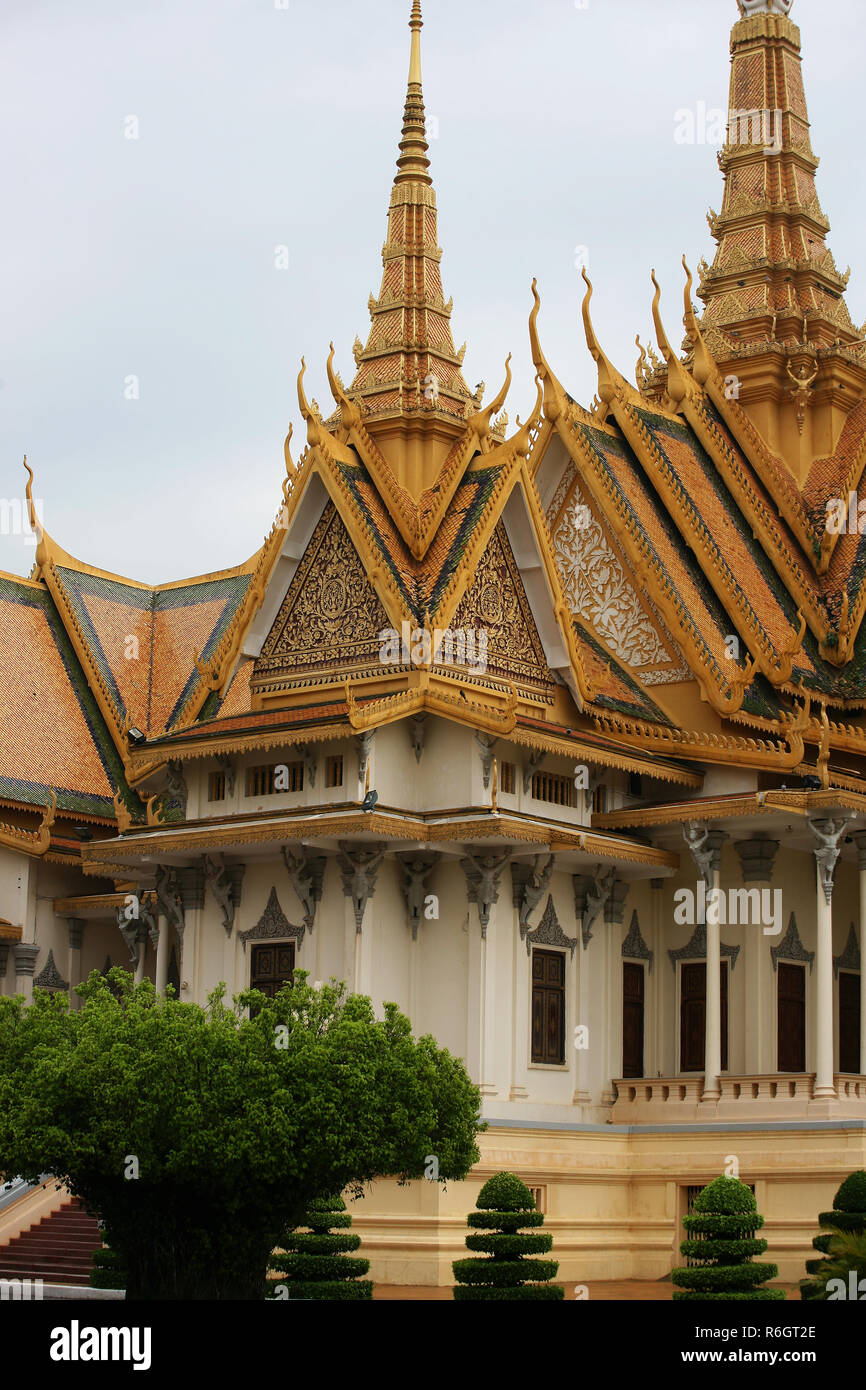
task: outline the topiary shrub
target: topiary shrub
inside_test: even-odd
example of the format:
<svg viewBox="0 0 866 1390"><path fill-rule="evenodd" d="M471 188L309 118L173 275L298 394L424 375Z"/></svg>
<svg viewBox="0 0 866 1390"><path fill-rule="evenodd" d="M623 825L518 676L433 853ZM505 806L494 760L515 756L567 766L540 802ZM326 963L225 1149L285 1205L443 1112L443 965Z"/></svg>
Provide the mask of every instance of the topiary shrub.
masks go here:
<svg viewBox="0 0 866 1390"><path fill-rule="evenodd" d="M764 1218L757 1213L755 1199L748 1187L740 1180L722 1176L710 1183L695 1200L693 1213L683 1219L689 1238L680 1244L680 1254L702 1261L699 1265L677 1268L672 1271L671 1280L677 1287L673 1294L674 1300L777 1300L786 1298L785 1290L758 1288L767 1280L778 1276L776 1264L755 1263L751 1257L767 1250L767 1241L762 1238L755 1239L754 1234L764 1223Z"/></svg>
<svg viewBox="0 0 866 1390"><path fill-rule="evenodd" d="M126 1289L127 1275L123 1260L116 1250L108 1248L101 1248L94 1252L89 1278L90 1287L101 1289Z"/></svg>
<svg viewBox="0 0 866 1390"><path fill-rule="evenodd" d="M481 1252L483 1257L457 1260L451 1265L457 1284L453 1290L454 1300L461 1301L504 1300L562 1300L565 1292L561 1287L550 1283L558 1271L558 1261L527 1258L551 1250L552 1236L544 1233L520 1234L521 1228L540 1227L544 1220L543 1214L535 1209L535 1202L527 1186L514 1174L503 1172L492 1177L482 1188L476 1203L477 1210L468 1214L467 1224L480 1230L480 1234L468 1234L465 1244L468 1250Z"/></svg>
<svg viewBox="0 0 866 1390"><path fill-rule="evenodd" d="M856 1170L843 1181L835 1196L832 1211L820 1213L818 1219L819 1226L828 1233L814 1237L812 1243L814 1249L825 1256L839 1255L832 1248L836 1236L842 1234L857 1236L866 1234L866 1170ZM825 1268L828 1262L825 1258L806 1261L806 1272L813 1277L800 1283L802 1301L827 1299L826 1286L827 1279L834 1276Z"/></svg>
<svg viewBox="0 0 866 1390"><path fill-rule="evenodd" d="M362 1258L352 1258L346 1252L357 1250L361 1243L360 1236L344 1232L353 1222L341 1197L337 1195L311 1201L305 1216L306 1230L293 1229L284 1237L282 1251L271 1258L271 1267L280 1277L271 1281L270 1298L276 1300L283 1295L275 1290L280 1286L287 1286L289 1299L341 1301L371 1299L373 1283L360 1277L369 1271L369 1260Z"/></svg>

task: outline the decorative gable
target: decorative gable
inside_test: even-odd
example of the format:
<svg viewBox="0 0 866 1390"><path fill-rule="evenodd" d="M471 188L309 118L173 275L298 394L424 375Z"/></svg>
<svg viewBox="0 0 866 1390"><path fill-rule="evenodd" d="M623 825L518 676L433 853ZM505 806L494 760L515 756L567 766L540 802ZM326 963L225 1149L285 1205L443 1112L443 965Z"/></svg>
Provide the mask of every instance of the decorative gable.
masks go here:
<svg viewBox="0 0 866 1390"><path fill-rule="evenodd" d="M382 633L390 628L389 618L365 571L346 528L333 503L329 501L313 533L253 669L251 685L256 690L273 690L288 685L310 684L347 673L355 677L368 671L380 672L379 653L384 639Z"/></svg>
<svg viewBox="0 0 866 1390"><path fill-rule="evenodd" d="M500 520L480 560L472 585L463 596L451 621L452 629L486 633L487 672L491 677L513 682L519 687L528 688L552 703L554 686L541 640L504 525Z"/></svg>
<svg viewBox="0 0 866 1390"><path fill-rule="evenodd" d="M665 684L687 679L691 676L669 635L665 641L659 616L650 614L627 575L626 568L580 488L573 463L567 468L547 513L555 557L566 598L572 613L592 629L612 654L632 668L642 684Z"/></svg>

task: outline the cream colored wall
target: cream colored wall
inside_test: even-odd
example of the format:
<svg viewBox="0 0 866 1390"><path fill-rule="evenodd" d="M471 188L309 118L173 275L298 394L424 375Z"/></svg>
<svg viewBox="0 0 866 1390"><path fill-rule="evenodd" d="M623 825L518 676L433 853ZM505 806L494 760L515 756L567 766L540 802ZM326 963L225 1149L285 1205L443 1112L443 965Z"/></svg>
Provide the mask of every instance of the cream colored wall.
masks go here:
<svg viewBox="0 0 866 1390"><path fill-rule="evenodd" d="M574 1297L574 1285L597 1280L662 1279L682 1260L679 1254L687 1185L702 1186L721 1174L732 1155L738 1159L741 1180L754 1185L769 1249L764 1259L778 1263L780 1281L795 1283L804 1277L819 1212L829 1208L838 1185L854 1169L866 1166L866 1141L861 1130L827 1129L740 1132L683 1130L652 1135L618 1128L574 1130L496 1126L479 1136L480 1161L466 1180L442 1189L421 1179L402 1189L388 1180L373 1185L364 1200L348 1203L355 1231L362 1236L361 1254L371 1260L370 1276L383 1283L452 1286L451 1261L465 1257L466 1215L474 1206L482 1183L496 1171L515 1171L527 1184L546 1188L544 1229L554 1236L552 1256L559 1261L558 1280L567 1285L566 1297Z"/></svg>

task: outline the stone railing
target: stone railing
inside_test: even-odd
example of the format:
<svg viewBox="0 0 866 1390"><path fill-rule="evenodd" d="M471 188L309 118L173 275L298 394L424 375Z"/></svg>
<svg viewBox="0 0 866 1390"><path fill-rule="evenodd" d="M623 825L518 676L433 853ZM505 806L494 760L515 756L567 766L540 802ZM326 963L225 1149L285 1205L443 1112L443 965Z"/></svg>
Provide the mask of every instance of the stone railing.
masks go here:
<svg viewBox="0 0 866 1390"><path fill-rule="evenodd" d="M811 1073L771 1073L738 1076L723 1074L720 1079L721 1094L718 1100L703 1100L704 1078L701 1073L672 1077L617 1079L613 1082L616 1098L610 1115L614 1124L683 1124L711 1120L756 1123L766 1120L806 1119L814 1115L817 1105L828 1112L866 1117L866 1076L839 1073L834 1078L838 1098L818 1102L813 1100L815 1075Z"/></svg>

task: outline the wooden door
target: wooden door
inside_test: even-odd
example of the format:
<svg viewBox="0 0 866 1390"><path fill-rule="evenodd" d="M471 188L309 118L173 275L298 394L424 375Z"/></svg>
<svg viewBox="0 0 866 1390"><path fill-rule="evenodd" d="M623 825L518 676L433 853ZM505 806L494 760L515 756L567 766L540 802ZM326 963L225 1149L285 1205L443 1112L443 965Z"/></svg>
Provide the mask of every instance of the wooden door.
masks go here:
<svg viewBox="0 0 866 1390"><path fill-rule="evenodd" d="M849 972L840 972L839 979L839 1071L860 1074L860 1034L861 1022L860 999L860 975Z"/></svg>
<svg viewBox="0 0 866 1390"><path fill-rule="evenodd" d="M687 962L681 966L681 1015L680 1072L700 1072L705 1068L706 990L706 962ZM720 1018L721 1068L724 1072L728 1066L728 975L727 962L723 960L720 964Z"/></svg>
<svg viewBox="0 0 866 1390"><path fill-rule="evenodd" d="M805 1006L805 970L803 966L778 962L777 1002L777 1069L781 1072L804 1072L806 1065Z"/></svg>
<svg viewBox="0 0 866 1390"><path fill-rule="evenodd" d="M645 1026L644 1005L645 974L643 965L630 962L623 962L623 1053L622 1078L644 1077L644 1030Z"/></svg>
<svg viewBox="0 0 866 1390"><path fill-rule="evenodd" d="M253 946L252 950L250 987L258 990L269 997L274 997L283 985L292 981L293 977L295 954L294 942Z"/></svg>
<svg viewBox="0 0 866 1390"><path fill-rule="evenodd" d="M565 957L560 951L532 950L532 1035L531 1054L532 1062L537 1064L562 1065L565 1061Z"/></svg>

